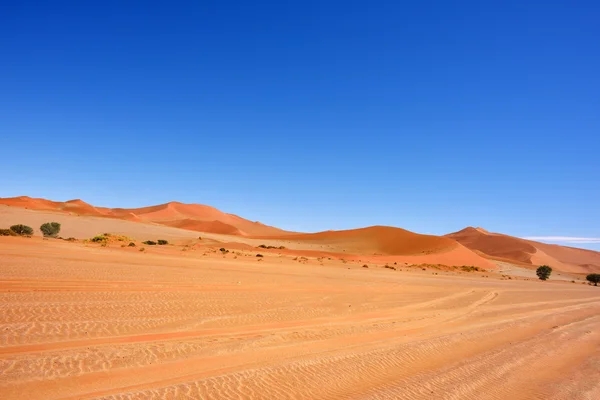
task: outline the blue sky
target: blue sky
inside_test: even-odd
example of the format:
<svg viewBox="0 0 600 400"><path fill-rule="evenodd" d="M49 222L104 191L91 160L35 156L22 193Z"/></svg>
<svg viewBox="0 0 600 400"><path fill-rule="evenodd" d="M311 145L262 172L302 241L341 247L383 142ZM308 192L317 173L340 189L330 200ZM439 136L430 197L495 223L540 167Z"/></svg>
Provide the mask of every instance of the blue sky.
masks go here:
<svg viewBox="0 0 600 400"><path fill-rule="evenodd" d="M518 236L562 236L561 242L600 250L600 244L568 238L600 238L600 50L600 5L591 1L425 1L421 2L363 1L309 1L91 2L23 2L0 3L0 142L4 167L0 179L0 197L23 195L61 200L80 198L95 205L133 207L175 201L209 204L225 211L287 229L305 231L351 228L379 224L397 226L423 233L444 234L470 225Z"/></svg>

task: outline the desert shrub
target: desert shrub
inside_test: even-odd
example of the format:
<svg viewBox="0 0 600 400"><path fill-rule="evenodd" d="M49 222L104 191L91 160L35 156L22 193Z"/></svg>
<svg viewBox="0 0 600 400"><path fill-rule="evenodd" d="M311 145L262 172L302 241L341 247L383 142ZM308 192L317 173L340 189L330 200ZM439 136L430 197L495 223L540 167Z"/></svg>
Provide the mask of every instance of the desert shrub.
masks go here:
<svg viewBox="0 0 600 400"><path fill-rule="evenodd" d="M256 254L256 257L265 257L261 254Z"/></svg>
<svg viewBox="0 0 600 400"><path fill-rule="evenodd" d="M268 247L266 245L262 244L257 247L260 248L266 249Z"/></svg>
<svg viewBox="0 0 600 400"><path fill-rule="evenodd" d="M44 237L56 237L60 231L61 227L61 224L56 222L48 222L46 223L45 223L40 226L40 230L42 231Z"/></svg>
<svg viewBox="0 0 600 400"><path fill-rule="evenodd" d="M23 236L28 236L33 234L33 228L30 227L22 224L18 224L10 227L10 230L18 235Z"/></svg>
<svg viewBox="0 0 600 400"><path fill-rule="evenodd" d="M141 252L145 251L145 249L146 248L142 247L138 250Z"/></svg>
<svg viewBox="0 0 600 400"><path fill-rule="evenodd" d="M169 243L167 242L169 241L160 239L157 241L158 245L166 245Z"/></svg>
<svg viewBox="0 0 600 400"><path fill-rule="evenodd" d="M369 268L367 264L365 264L361 267L365 268Z"/></svg>
<svg viewBox="0 0 600 400"><path fill-rule="evenodd" d="M77 239L73 237L68 237L70 238L64 239L66 241L73 242L77 241Z"/></svg>
<svg viewBox="0 0 600 400"><path fill-rule="evenodd" d="M130 242L128 245L128 247L136 247L136 244L134 242Z"/></svg>
<svg viewBox="0 0 600 400"><path fill-rule="evenodd" d="M543 266L538 267L536 271L536 275L540 278L539 279L544 281L548 279L550 276L552 272L552 268L546 265L541 265Z"/></svg>
<svg viewBox="0 0 600 400"><path fill-rule="evenodd" d="M219 251L220 251L224 254L229 253L229 250L228 250L224 248L220 248Z"/></svg>
<svg viewBox="0 0 600 400"><path fill-rule="evenodd" d="M143 244L150 245L154 245L158 244L154 241L148 240L149 241L144 241Z"/></svg>
<svg viewBox="0 0 600 400"><path fill-rule="evenodd" d="M106 242L108 239L108 237L104 234L100 235L97 235L90 239L91 242L97 243Z"/></svg>
<svg viewBox="0 0 600 400"><path fill-rule="evenodd" d="M471 272L480 271L480 268L475 266L467 266L465 265L460 267L461 269L462 270L466 272Z"/></svg>
<svg viewBox="0 0 600 400"><path fill-rule="evenodd" d="M594 283L594 286L598 286L598 283L600 283L600 274L590 274L586 276L586 278L590 283Z"/></svg>
<svg viewBox="0 0 600 400"><path fill-rule="evenodd" d="M0 229L0 236L18 236L15 232L9 229Z"/></svg>

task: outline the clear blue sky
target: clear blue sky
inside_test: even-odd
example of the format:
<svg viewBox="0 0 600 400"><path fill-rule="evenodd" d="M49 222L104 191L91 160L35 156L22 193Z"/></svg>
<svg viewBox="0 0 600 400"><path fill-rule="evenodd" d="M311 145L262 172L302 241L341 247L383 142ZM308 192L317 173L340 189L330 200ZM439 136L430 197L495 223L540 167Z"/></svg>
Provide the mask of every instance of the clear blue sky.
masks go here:
<svg viewBox="0 0 600 400"><path fill-rule="evenodd" d="M0 178L0 197L24 195L61 200L80 198L95 205L133 207L175 200L207 204L244 217L291 230L314 231L381 224L397 226L423 233L444 234L471 225L518 236L600 237L600 4L593 1L477 1L210 1L180 2L87 1L3 2L0 6L0 132L3 166ZM600 244L576 244L600 250Z"/></svg>

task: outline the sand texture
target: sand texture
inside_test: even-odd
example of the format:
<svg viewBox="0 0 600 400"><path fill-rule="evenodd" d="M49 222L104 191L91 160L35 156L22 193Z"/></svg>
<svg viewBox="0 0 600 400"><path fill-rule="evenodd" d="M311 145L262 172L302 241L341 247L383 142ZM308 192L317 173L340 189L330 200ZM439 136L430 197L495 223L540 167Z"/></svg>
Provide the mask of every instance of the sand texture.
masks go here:
<svg viewBox="0 0 600 400"><path fill-rule="evenodd" d="M361 263L290 255L271 250L258 259L256 250L233 250L223 255L214 245L198 244L189 247L174 245L146 248L145 252L111 243L107 247L55 239L0 237L0 399L491 399L600 399L600 383L596 378L600 365L600 289L578 283L512 279L493 274L448 272L405 267L394 270L376 264L364 269Z"/></svg>

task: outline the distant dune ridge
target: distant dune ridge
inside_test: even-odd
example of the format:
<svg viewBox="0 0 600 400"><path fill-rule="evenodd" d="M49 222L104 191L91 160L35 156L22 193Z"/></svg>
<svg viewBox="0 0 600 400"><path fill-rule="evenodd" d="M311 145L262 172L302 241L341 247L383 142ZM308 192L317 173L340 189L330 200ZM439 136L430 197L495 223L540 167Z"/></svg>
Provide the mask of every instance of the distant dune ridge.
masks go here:
<svg viewBox="0 0 600 400"><path fill-rule="evenodd" d="M79 199L60 202L22 196L13 198L0 198L0 205L43 212L56 212L72 218L79 216L95 217L86 222L107 228L104 218L125 221L118 224L122 233L149 232L161 228L170 239L178 237L187 238L191 237L190 231L222 235L226 241L254 245L261 241L267 241L293 249L325 253L360 255L363 259L393 257L408 263L427 263L453 265L474 265L491 269L496 268L493 260L507 262L527 267L547 264L560 271L576 273L600 272L600 253L594 251L540 243L496 233L491 233L482 228L469 227L457 232L443 236L423 235L399 228L387 226L375 226L357 229L314 233L304 233L292 232L248 220L233 214L229 214L207 205L174 202L153 206L131 209L96 207ZM88 234L94 230L80 223L78 230L72 231L74 236ZM34 216L28 215L29 221L37 220ZM12 221L20 222L14 215ZM167 231L166 227L177 229Z"/></svg>
<svg viewBox="0 0 600 400"><path fill-rule="evenodd" d="M468 227L460 231L446 235L446 237L453 239L470 249L490 259L503 260L524 265L550 265L557 270L576 273L586 273L600 271L600 253L595 251L552 244L546 244L496 233L491 233L479 228Z"/></svg>
<svg viewBox="0 0 600 400"><path fill-rule="evenodd" d="M132 209L95 207L79 199L62 202L57 202L44 199L32 198L25 196L11 198L0 198L0 204L36 210L55 211L89 216L115 218L133 221L157 223L163 225L198 231L246 236L269 235L281 236L290 233L283 230L256 222L250 221L235 215L225 213L213 207L197 204L185 204L177 202L171 202L159 205Z"/></svg>

